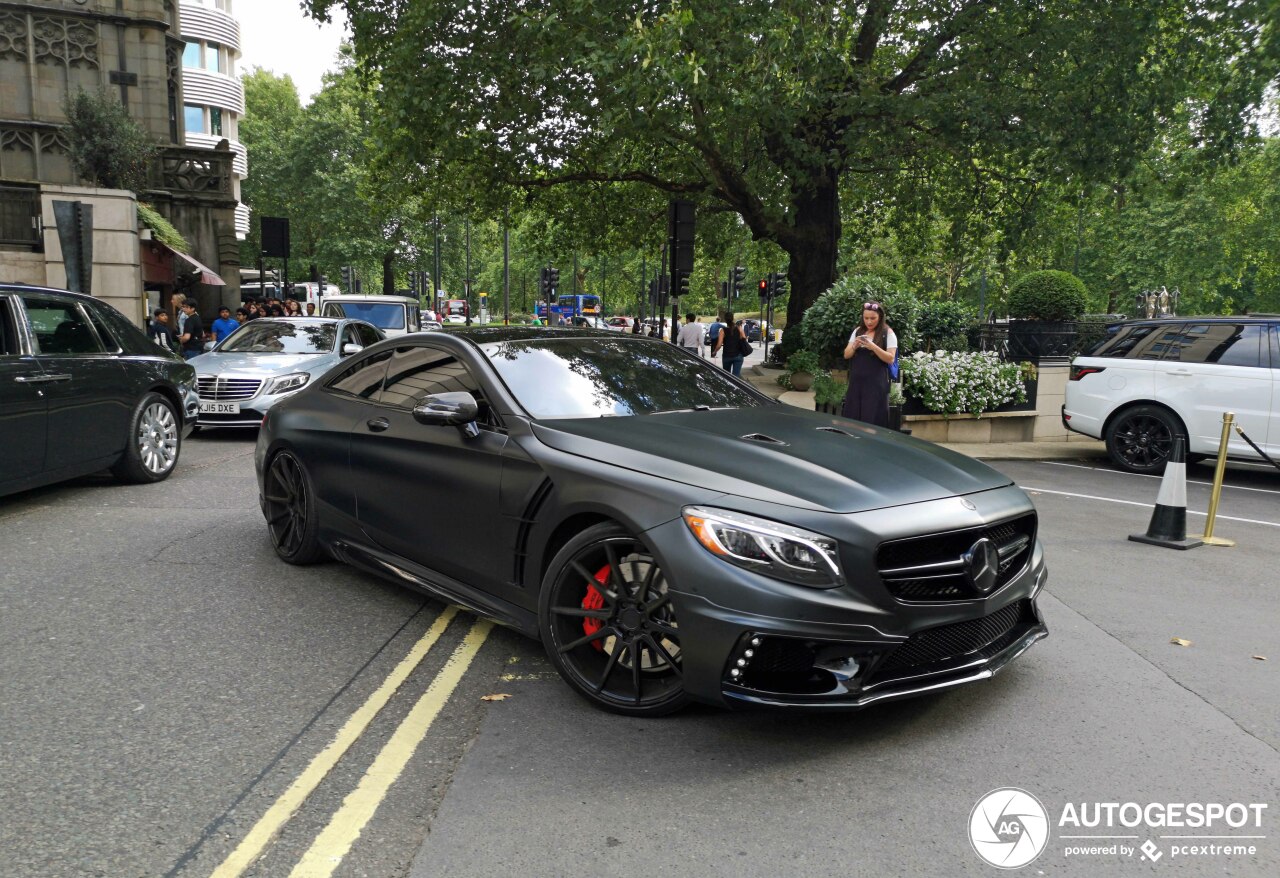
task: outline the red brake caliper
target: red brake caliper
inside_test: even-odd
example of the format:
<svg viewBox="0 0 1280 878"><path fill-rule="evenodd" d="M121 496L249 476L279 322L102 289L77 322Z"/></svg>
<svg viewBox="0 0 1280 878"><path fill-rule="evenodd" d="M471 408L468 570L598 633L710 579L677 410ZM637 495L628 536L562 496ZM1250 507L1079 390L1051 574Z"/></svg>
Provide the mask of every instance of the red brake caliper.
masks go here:
<svg viewBox="0 0 1280 878"><path fill-rule="evenodd" d="M595 610L603 609L605 604L603 594L594 585L588 585L587 591L581 604L584 609ZM594 635L603 627L603 623L600 619L586 618L583 623L584 632L588 635ZM610 567L606 564L594 575L594 581L602 587L606 584ZM605 649L601 638L590 642L599 652Z"/></svg>

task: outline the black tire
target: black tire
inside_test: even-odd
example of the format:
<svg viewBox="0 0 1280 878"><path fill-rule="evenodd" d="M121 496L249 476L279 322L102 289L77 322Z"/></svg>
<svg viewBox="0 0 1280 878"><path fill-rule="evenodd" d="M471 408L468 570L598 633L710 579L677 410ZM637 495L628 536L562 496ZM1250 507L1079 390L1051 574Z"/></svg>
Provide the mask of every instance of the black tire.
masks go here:
<svg viewBox="0 0 1280 878"><path fill-rule="evenodd" d="M1108 453L1113 463L1125 471L1143 474L1162 474L1172 449L1174 436L1186 436L1186 431L1180 420L1170 410L1154 405L1137 405L1124 410L1113 419L1107 429L1105 440Z"/></svg>
<svg viewBox="0 0 1280 878"><path fill-rule="evenodd" d="M116 478L129 484L144 484L164 481L175 468L180 453L182 440L181 420L174 405L159 393L149 392L140 399L132 412L126 446L118 462L110 469Z"/></svg>
<svg viewBox="0 0 1280 878"><path fill-rule="evenodd" d="M542 583L539 602L539 626L543 643L552 664L568 684L595 705L615 713L633 716L660 716L679 710L689 702L684 689L678 626L669 595L666 579L647 545L616 524L604 523L589 528L571 539L555 556Z"/></svg>
<svg viewBox="0 0 1280 878"><path fill-rule="evenodd" d="M264 483L264 513L273 547L280 558L289 564L298 565L314 564L326 556L318 538L318 520L312 484L308 474L299 460L291 452L283 451L275 455L268 467Z"/></svg>

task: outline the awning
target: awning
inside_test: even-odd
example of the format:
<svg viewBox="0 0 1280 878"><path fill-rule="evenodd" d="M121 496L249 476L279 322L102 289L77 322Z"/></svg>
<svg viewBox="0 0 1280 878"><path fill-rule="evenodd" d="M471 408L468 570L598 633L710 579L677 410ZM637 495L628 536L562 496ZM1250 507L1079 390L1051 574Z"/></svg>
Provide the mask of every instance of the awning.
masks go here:
<svg viewBox="0 0 1280 878"><path fill-rule="evenodd" d="M188 255L180 252L174 251L174 256L186 262L194 271L198 276L200 282L208 285L219 286L226 286L225 281L217 274L199 261Z"/></svg>
<svg viewBox="0 0 1280 878"><path fill-rule="evenodd" d="M225 286L226 282L215 272L194 258L186 254L179 252L157 240L152 239L151 244L159 247L171 254L176 260L180 260L185 266L175 261L174 266L175 271L185 274L195 274L201 283L214 286Z"/></svg>

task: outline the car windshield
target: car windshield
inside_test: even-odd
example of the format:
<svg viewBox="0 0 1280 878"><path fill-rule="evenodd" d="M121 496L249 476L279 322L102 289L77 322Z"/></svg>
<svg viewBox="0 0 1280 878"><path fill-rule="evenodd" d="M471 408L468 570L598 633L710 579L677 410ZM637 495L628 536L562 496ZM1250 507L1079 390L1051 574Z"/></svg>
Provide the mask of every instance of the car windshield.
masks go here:
<svg viewBox="0 0 1280 878"><path fill-rule="evenodd" d="M760 407L769 402L745 388L718 367L663 342L614 337L577 339L561 338L493 342L480 345L503 381L532 417L550 419L639 415L681 410Z"/></svg>
<svg viewBox="0 0 1280 878"><path fill-rule="evenodd" d="M333 302L327 304L325 312L327 316L340 316L367 321L384 330L405 328L405 304L396 302Z"/></svg>
<svg viewBox="0 0 1280 878"><path fill-rule="evenodd" d="M259 318L244 325L216 349L220 352L233 353L319 354L333 352L336 336L336 323L291 320L266 320Z"/></svg>

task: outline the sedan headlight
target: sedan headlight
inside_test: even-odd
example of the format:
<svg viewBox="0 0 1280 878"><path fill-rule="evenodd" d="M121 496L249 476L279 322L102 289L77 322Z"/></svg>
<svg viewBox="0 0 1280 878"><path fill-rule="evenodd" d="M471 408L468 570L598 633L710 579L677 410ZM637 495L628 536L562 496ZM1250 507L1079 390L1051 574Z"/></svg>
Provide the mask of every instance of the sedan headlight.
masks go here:
<svg viewBox="0 0 1280 878"><path fill-rule="evenodd" d="M274 378L267 385L264 395L277 395L297 391L307 384L310 378L310 373L292 373Z"/></svg>
<svg viewBox="0 0 1280 878"><path fill-rule="evenodd" d="M691 506L683 509L683 520L704 548L731 564L785 581L816 587L830 588L843 583L836 541L826 536L780 523L725 510Z"/></svg>

